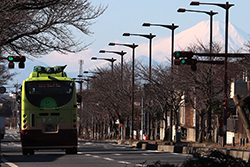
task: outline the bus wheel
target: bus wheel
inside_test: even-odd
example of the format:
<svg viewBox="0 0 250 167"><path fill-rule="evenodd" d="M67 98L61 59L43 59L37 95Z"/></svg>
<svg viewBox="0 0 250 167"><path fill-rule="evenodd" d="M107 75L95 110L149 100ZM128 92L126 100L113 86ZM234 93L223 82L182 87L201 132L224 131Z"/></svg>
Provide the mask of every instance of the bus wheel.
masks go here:
<svg viewBox="0 0 250 167"><path fill-rule="evenodd" d="M23 155L28 155L29 151L28 149L24 149L23 147L22 152Z"/></svg>
<svg viewBox="0 0 250 167"><path fill-rule="evenodd" d="M66 149L65 152L67 154L77 154L77 148L69 148L71 149Z"/></svg>

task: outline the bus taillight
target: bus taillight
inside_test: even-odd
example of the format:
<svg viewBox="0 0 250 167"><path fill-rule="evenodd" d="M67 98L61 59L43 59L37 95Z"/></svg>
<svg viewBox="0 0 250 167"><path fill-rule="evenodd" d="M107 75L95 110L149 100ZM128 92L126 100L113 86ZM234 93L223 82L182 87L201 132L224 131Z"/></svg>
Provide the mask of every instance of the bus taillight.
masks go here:
<svg viewBox="0 0 250 167"><path fill-rule="evenodd" d="M29 133L27 131L23 130L22 130L19 132L23 135L27 135Z"/></svg>

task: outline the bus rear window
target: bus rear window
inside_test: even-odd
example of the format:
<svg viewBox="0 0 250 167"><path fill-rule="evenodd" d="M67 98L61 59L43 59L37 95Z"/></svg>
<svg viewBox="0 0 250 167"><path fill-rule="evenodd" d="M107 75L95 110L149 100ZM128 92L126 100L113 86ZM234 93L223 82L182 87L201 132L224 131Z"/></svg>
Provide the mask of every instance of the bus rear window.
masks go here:
<svg viewBox="0 0 250 167"><path fill-rule="evenodd" d="M75 87L74 82L70 81L60 81L56 80L58 81L29 81L25 83L25 93L28 101L35 106L40 107L42 102L44 98L49 98L54 100L58 108L59 107L65 105L72 99L73 94Z"/></svg>

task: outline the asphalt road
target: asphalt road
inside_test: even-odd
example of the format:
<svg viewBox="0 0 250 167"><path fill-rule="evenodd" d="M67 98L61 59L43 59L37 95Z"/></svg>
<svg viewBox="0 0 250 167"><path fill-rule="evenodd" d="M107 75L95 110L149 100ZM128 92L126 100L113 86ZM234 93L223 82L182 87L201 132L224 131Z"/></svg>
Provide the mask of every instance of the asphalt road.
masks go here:
<svg viewBox="0 0 250 167"><path fill-rule="evenodd" d="M75 155L65 155L65 150L41 150L35 151L35 155L22 155L21 148L21 143L18 138L19 134L17 130L6 130L6 135L4 140L2 140L1 147L1 167L9 167L7 166L15 167L40 167L44 166L49 167L66 167L70 166L79 167L77 166L86 167L124 167L145 166L153 163L157 161L161 161L163 163L167 162L171 164L181 164L189 155L172 153L168 152L163 152L144 150L138 149L131 146L119 145L114 142L94 142L96 141L89 142L83 141L79 141L78 146L78 153Z"/></svg>

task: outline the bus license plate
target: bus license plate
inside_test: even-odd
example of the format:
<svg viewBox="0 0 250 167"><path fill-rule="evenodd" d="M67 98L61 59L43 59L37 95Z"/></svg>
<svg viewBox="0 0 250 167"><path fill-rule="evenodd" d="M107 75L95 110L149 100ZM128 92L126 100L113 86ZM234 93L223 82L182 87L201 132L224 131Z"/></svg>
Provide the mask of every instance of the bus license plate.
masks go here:
<svg viewBox="0 0 250 167"><path fill-rule="evenodd" d="M49 126L45 127L45 132L56 132L57 130L56 126Z"/></svg>

